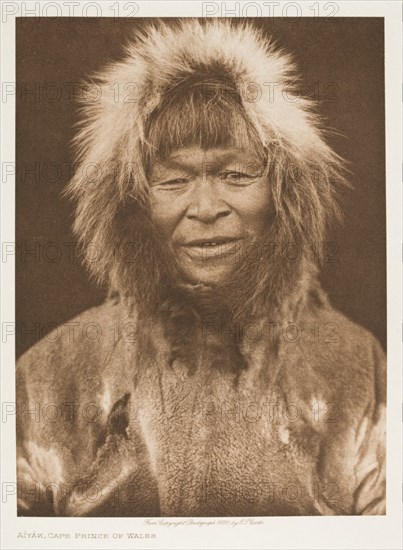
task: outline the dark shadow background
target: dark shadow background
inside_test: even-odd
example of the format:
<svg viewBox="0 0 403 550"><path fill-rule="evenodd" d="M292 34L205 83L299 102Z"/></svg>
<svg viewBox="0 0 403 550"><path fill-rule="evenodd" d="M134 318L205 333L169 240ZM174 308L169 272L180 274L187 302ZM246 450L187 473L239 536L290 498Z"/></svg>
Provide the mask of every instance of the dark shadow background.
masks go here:
<svg viewBox="0 0 403 550"><path fill-rule="evenodd" d="M16 194L16 285L17 357L50 330L88 308L101 303L106 293L90 281L78 258L72 257L72 206L60 195L69 180L72 160L69 142L74 134L73 126L77 118L72 85L122 55L122 44L145 23L147 19L113 18L21 18L16 20L17 70L16 160L17 165ZM345 225L331 232L328 240L338 244L337 263L325 262L322 281L335 307L373 332L386 347L386 231L385 186L384 85L384 49L383 18L304 18L298 19L262 18L253 20L281 46L293 54L303 78L301 92L319 100L320 111L335 132L328 143L350 163L352 190L345 191L344 206Z"/></svg>

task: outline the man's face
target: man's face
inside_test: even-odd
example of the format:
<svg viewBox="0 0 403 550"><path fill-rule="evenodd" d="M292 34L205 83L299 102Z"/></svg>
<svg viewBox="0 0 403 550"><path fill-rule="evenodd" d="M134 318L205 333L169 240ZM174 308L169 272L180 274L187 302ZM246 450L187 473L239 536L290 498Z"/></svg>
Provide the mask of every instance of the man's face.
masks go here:
<svg viewBox="0 0 403 550"><path fill-rule="evenodd" d="M150 175L151 197L151 218L162 236L164 243L172 254L179 269L187 280L194 283L217 284L225 282L236 268L240 253L247 253L248 245L261 236L268 219L270 197L267 179L263 176L264 166L252 149L218 148L204 150L198 147L190 147L173 151L167 161L154 163Z"/></svg>

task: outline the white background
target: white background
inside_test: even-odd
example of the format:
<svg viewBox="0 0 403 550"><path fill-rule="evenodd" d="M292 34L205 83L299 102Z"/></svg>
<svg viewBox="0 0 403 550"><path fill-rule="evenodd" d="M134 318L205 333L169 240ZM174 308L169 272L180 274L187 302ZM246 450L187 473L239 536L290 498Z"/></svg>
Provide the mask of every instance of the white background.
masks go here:
<svg viewBox="0 0 403 550"><path fill-rule="evenodd" d="M257 525L219 525L195 524L211 522L214 518L171 518L156 518L157 525L146 525L147 520L139 518L16 518L15 479L15 415L7 412L12 409L15 397L15 338L2 339L1 351L2 381L2 548L199 548L350 549L401 549L402 485L401 473L402 463L401 433L402 423L401 369L402 361L401 269L402 263L401 191L402 171L401 146L401 98L402 88L401 65L401 48L402 6L400 2L316 2L310 1L288 2L231 2L167 1L123 2L72 2L66 1L2 2L1 82L15 82L15 17L94 16L178 17L191 16L264 16L318 16L355 17L385 17L386 147L387 187L387 320L388 378L387 465L387 515L370 517L277 517L255 518ZM1 164L15 161L15 98L1 96ZM15 206L15 183L11 177L1 179L1 243L14 242ZM14 322L14 263L12 258L5 261L2 247L1 276L1 323ZM154 539L127 539L128 532L157 534ZM108 534L108 538L89 539L75 538L75 533ZM18 533L44 533L48 538L17 538ZM68 540L49 538L49 533L71 533ZM231 524L237 518L227 518Z"/></svg>

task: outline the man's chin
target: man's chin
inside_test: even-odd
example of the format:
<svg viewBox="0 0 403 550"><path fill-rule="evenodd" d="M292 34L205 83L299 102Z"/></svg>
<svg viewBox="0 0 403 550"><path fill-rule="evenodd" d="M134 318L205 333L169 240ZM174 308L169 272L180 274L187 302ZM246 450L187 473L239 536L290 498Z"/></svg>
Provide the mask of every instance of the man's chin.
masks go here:
<svg viewBox="0 0 403 550"><path fill-rule="evenodd" d="M197 249L181 247L175 251L175 258L177 267L187 283L198 284L215 287L228 284L231 280L239 267L240 261L240 257L234 253L239 249L221 246L218 252L204 247L201 252Z"/></svg>
<svg viewBox="0 0 403 550"><path fill-rule="evenodd" d="M198 284L215 287L227 284L230 280L235 271L234 266L211 266L195 267L187 265L186 267L182 267L181 272L186 282L193 284Z"/></svg>

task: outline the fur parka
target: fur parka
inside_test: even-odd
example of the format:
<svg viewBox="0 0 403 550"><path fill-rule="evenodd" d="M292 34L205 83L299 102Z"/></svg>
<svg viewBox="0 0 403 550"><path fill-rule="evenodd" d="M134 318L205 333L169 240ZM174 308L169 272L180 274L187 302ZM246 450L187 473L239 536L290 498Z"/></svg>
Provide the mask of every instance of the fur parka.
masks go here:
<svg viewBox="0 0 403 550"><path fill-rule="evenodd" d="M385 514L385 358L380 344L370 333L335 310L318 282L316 265L330 218L337 215L337 188L343 180L341 159L327 145L320 119L309 100L293 96L295 68L289 55L275 48L250 25L219 20L201 22L191 19L179 23L151 25L128 46L125 59L106 68L96 78L102 90L101 101L83 107L83 125L76 139L78 168L68 190L77 204L75 228L92 275L109 287L110 296L104 305L88 310L51 333L22 356L17 367L18 514L22 515L99 516L240 516ZM290 261L280 253L267 263L259 257L259 277L248 295L248 317L200 317L181 292L149 297L165 284L160 272L144 273L144 226L136 216L147 202L147 177L142 158L147 120L169 90L188 77L199 78L211 73L223 75L237 87L246 113L263 145L277 157L270 181L275 212L269 241L278 243L280 251L291 241L300 253ZM136 84L138 93L135 103L115 96L113 83ZM288 93L274 94L270 83L277 83ZM103 253L93 262L94 242ZM98 167L92 177L88 177L88 165ZM148 311L144 304L160 304ZM130 248L131 262L125 257Z"/></svg>

